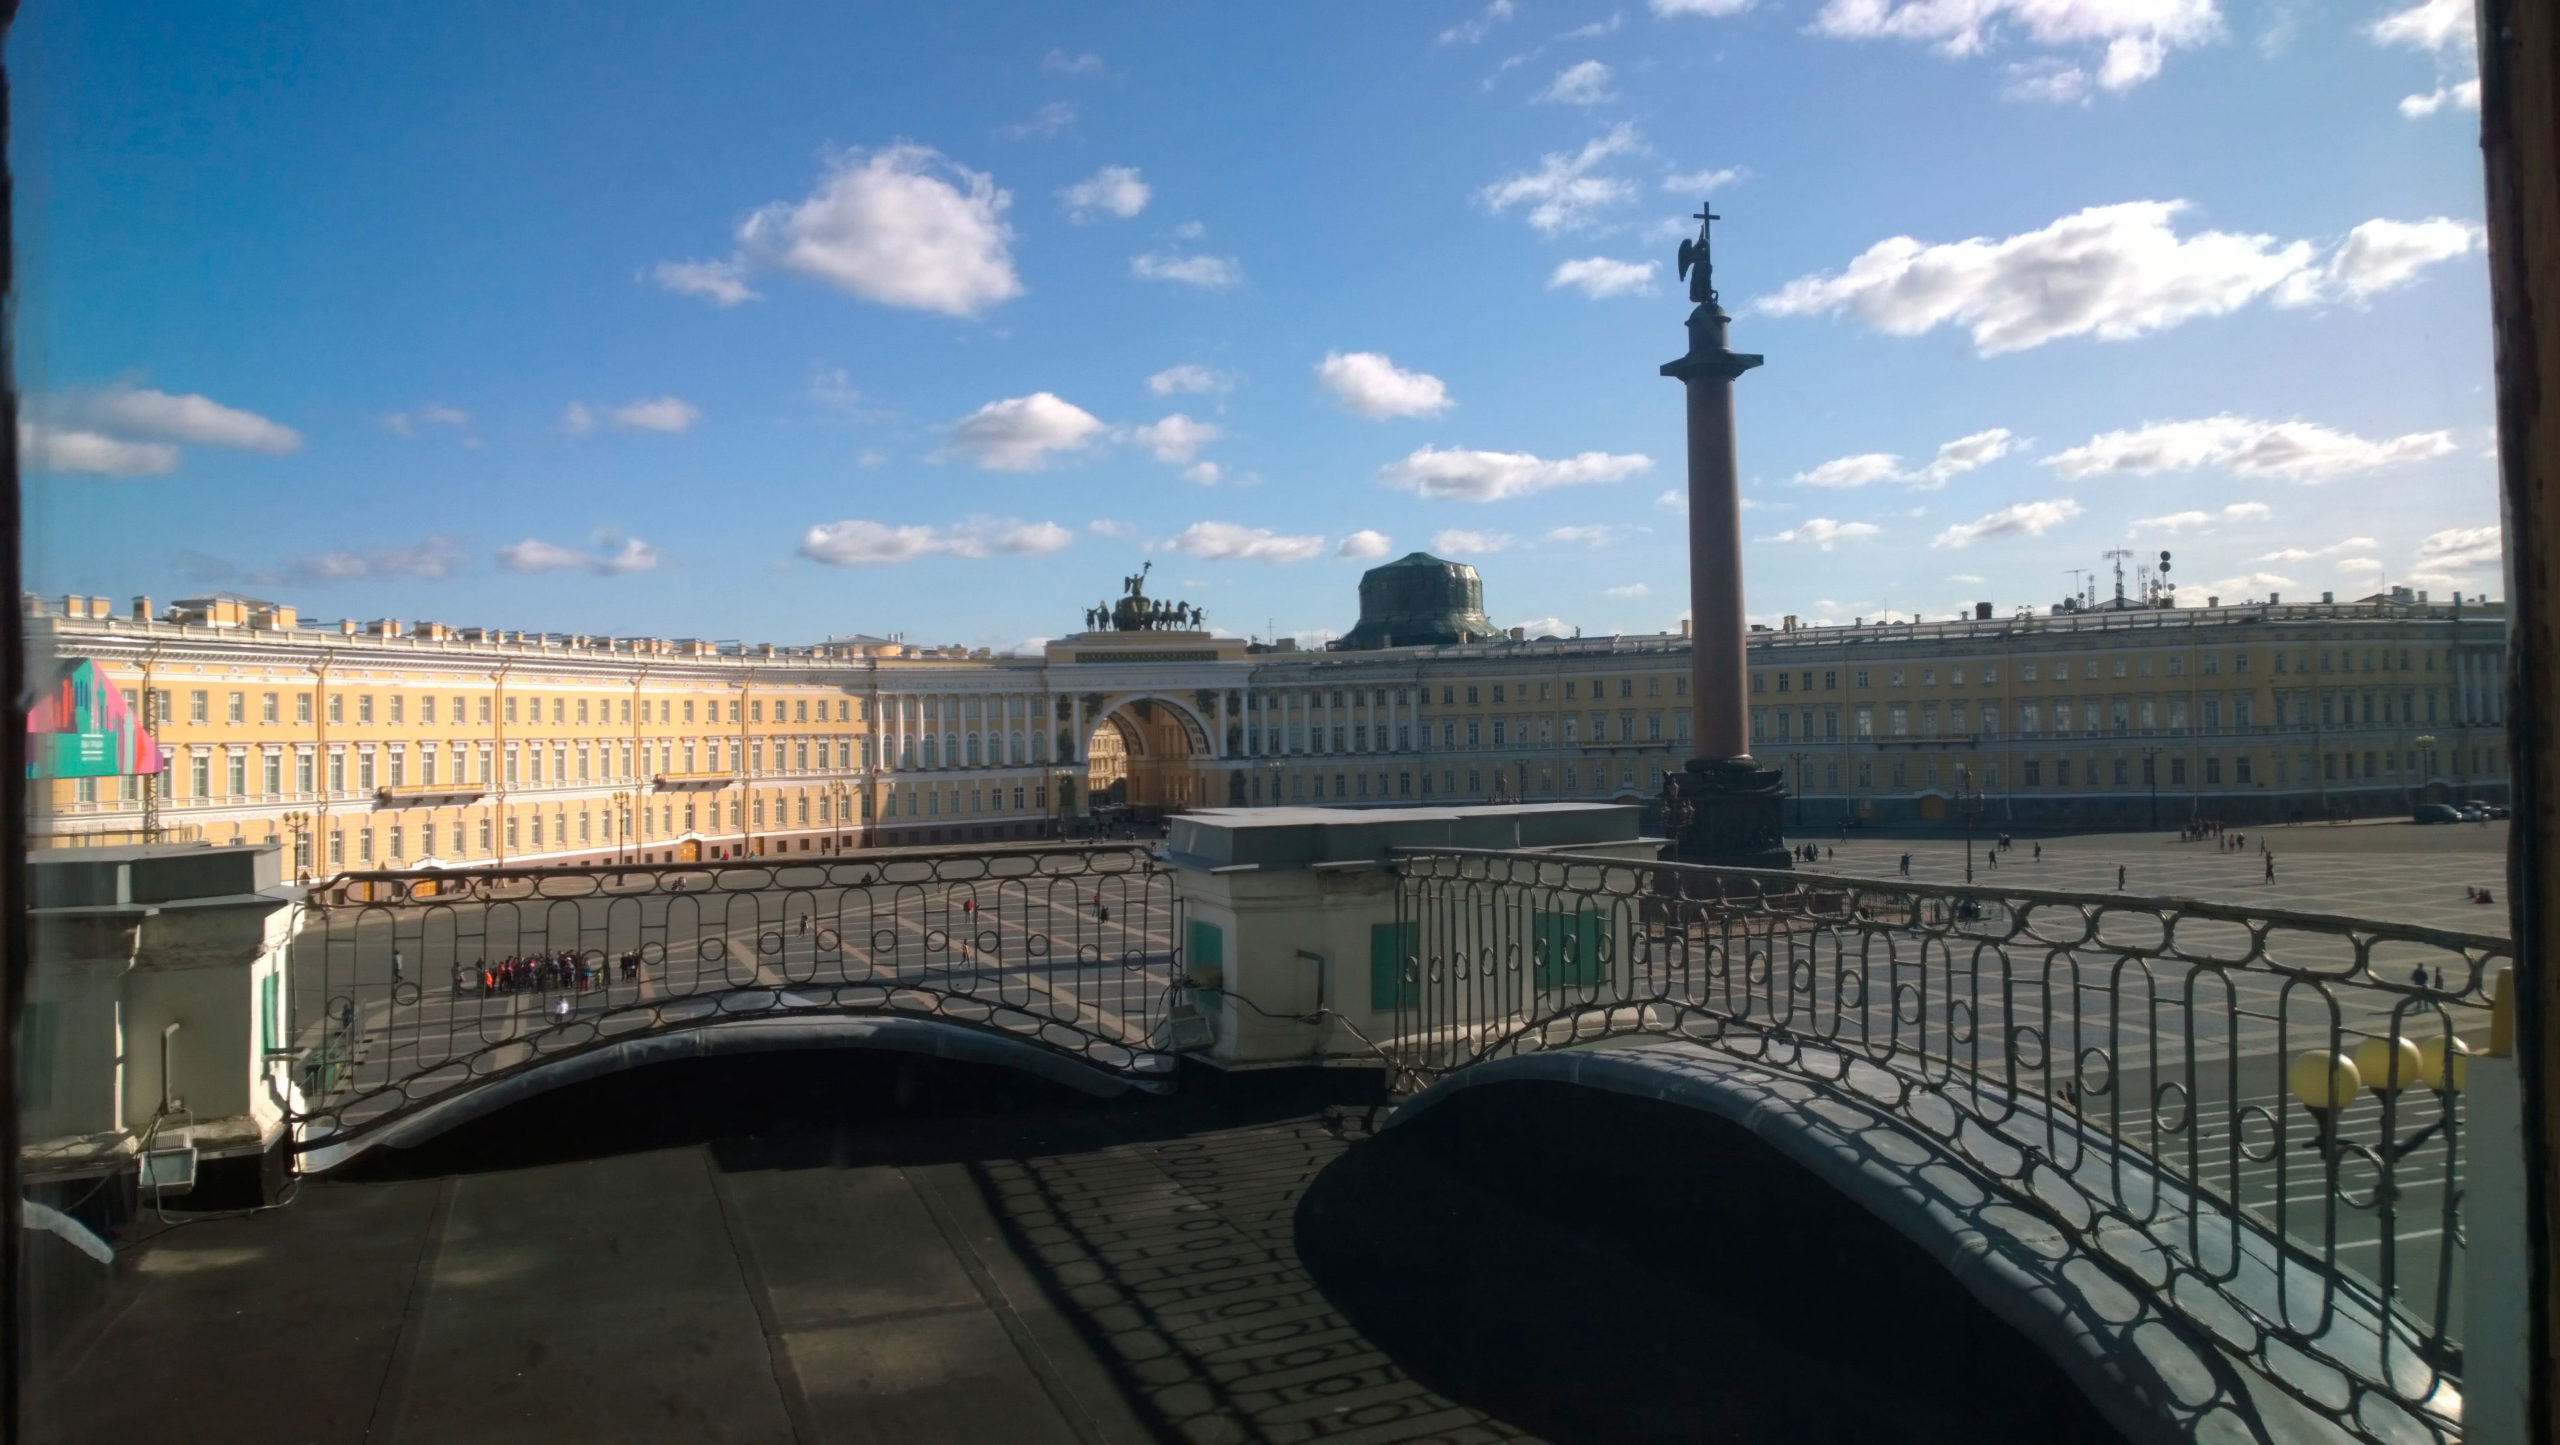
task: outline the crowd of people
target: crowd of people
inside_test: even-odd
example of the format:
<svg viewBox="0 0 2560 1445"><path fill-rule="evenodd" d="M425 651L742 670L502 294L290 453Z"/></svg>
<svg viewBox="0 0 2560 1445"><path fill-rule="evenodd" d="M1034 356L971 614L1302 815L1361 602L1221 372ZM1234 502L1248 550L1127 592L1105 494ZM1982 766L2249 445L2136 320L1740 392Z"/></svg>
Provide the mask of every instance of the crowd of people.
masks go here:
<svg viewBox="0 0 2560 1445"><path fill-rule="evenodd" d="M484 959L463 973L462 985L487 995L567 992L586 993L605 984L604 960L601 954L591 957L574 949L506 957L493 965ZM638 951L626 951L613 960L619 978L633 981L641 976L642 958Z"/></svg>

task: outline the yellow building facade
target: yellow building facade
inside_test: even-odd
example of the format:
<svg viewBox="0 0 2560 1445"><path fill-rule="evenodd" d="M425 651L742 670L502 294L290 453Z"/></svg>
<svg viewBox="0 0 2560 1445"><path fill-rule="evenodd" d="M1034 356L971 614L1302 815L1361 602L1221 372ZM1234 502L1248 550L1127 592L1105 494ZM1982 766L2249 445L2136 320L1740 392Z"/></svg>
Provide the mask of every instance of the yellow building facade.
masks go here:
<svg viewBox="0 0 2560 1445"><path fill-rule="evenodd" d="M470 630L383 621L305 627L287 606L219 596L115 616L100 597L27 604L37 670L87 658L138 708L171 764L163 778L50 780L37 785L39 847L165 839L285 844L297 875L398 868L700 861L1049 836L1111 785L1141 813L1195 806L1651 797L1688 752L1687 640L1678 634L1342 651L1271 649L1199 633L1082 634L1025 657L865 640L798 648ZM1754 754L1788 774L1790 826L1922 823L1968 815L1999 826L2099 827L2389 814L2418 801L2505 797L2504 609L2399 596L2333 605L2135 609L1936 623L1754 630L1749 651Z"/></svg>

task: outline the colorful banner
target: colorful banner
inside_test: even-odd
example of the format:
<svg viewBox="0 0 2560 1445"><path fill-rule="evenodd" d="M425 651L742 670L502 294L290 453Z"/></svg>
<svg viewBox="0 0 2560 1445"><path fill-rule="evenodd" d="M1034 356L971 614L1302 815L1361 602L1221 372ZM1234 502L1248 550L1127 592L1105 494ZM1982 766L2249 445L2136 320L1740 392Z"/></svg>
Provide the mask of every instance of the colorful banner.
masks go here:
<svg viewBox="0 0 2560 1445"><path fill-rule="evenodd" d="M167 759L125 703L90 660L73 662L51 688L39 695L29 713L29 776L41 778L74 778L157 774L167 770Z"/></svg>

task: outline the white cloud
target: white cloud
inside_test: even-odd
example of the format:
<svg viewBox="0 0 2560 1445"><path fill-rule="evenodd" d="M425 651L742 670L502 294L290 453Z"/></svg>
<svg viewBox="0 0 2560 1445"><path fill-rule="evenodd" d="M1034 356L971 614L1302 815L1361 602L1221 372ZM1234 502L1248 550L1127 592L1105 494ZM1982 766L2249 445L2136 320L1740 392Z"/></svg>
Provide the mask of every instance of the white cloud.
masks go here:
<svg viewBox="0 0 2560 1445"><path fill-rule="evenodd" d="M1186 467L1181 474L1185 480L1204 486L1214 485L1219 481L1222 474L1218 465L1214 462L1203 460Z"/></svg>
<svg viewBox="0 0 2560 1445"><path fill-rule="evenodd" d="M1336 551L1336 557L1347 559L1364 559L1386 555L1392 548L1391 539L1384 533L1370 529L1362 529L1345 536Z"/></svg>
<svg viewBox="0 0 2560 1445"><path fill-rule="evenodd" d="M1619 12L1614 12L1604 20L1592 22L1555 35L1555 41L1562 42L1600 38L1618 31L1623 26L1624 16Z"/></svg>
<svg viewBox="0 0 2560 1445"><path fill-rule="evenodd" d="M283 456L303 444L299 432L251 412L226 406L197 394L172 394L122 383L28 400L19 430L20 458L31 471L125 478L166 474L177 467L186 445L217 446Z"/></svg>
<svg viewBox="0 0 2560 1445"><path fill-rule="evenodd" d="M1398 369L1386 355L1368 352L1342 353L1330 351L1315 369L1320 385L1332 392L1346 409L1364 417L1383 419L1411 416L1436 417L1454 404L1441 380L1427 373Z"/></svg>
<svg viewBox="0 0 2560 1445"><path fill-rule="evenodd" d="M1741 13L1751 8L1755 0L1649 0L1649 8L1657 17L1668 18L1687 16L1722 17Z"/></svg>
<svg viewBox="0 0 2560 1445"><path fill-rule="evenodd" d="M2078 502L2064 499L2017 504L1986 515L1972 522L1949 527L1933 538L1930 545L1935 549L1962 548L1982 539L2015 536L2039 536L2082 512Z"/></svg>
<svg viewBox="0 0 2560 1445"><path fill-rule="evenodd" d="M2012 29L2032 43L2051 50L2094 51L2094 85L2110 91L2122 91L2156 77L2169 50L2205 45L2223 36L2223 22L2216 0L1827 0L1812 27L1814 33L1851 40L1896 39L1930 44L1943 55L1960 58L1986 52Z"/></svg>
<svg viewBox="0 0 2560 1445"><path fill-rule="evenodd" d="M1651 590L1648 584L1637 582L1604 589L1604 595L1620 599L1631 599L1650 595Z"/></svg>
<svg viewBox="0 0 2560 1445"><path fill-rule="evenodd" d="M763 297L746 283L742 266L736 260L682 261L657 262L649 274L661 288L675 293L703 297L724 308Z"/></svg>
<svg viewBox="0 0 2560 1445"><path fill-rule="evenodd" d="M942 550L956 556L973 559L1004 555L1040 555L1060 550L1072 544L1073 533L1055 522L973 516L945 530Z"/></svg>
<svg viewBox="0 0 2560 1445"><path fill-rule="evenodd" d="M456 575L466 563L466 554L450 537L432 536L416 544L383 548L337 550L322 554L289 557L271 572L252 575L252 582L284 581L305 586L391 577L440 580Z"/></svg>
<svg viewBox="0 0 2560 1445"><path fill-rule="evenodd" d="M1098 418L1046 391L987 404L952 426L947 449L986 470L1028 472L1044 469L1053 453L1078 450L1107 429Z"/></svg>
<svg viewBox="0 0 2560 1445"><path fill-rule="evenodd" d="M1436 39L1439 45L1461 44L1473 44L1482 40L1492 26L1510 20L1515 12L1514 0L1490 0L1482 12L1441 32Z"/></svg>
<svg viewBox="0 0 2560 1445"><path fill-rule="evenodd" d="M2381 573L2385 568L2378 559L2367 557L2345 558L2335 564L2337 571L2351 573Z"/></svg>
<svg viewBox="0 0 2560 1445"><path fill-rule="evenodd" d="M1073 532L1053 522L974 516L946 529L920 525L892 526L865 520L849 520L814 526L805 533L798 552L811 560L839 566L896 564L935 554L978 560L996 556L1040 555L1072 545Z"/></svg>
<svg viewBox="0 0 2560 1445"><path fill-rule="evenodd" d="M1139 534L1135 525L1127 522L1109 519L1101 519L1088 522L1086 530L1094 534L1120 540L1135 539Z"/></svg>
<svg viewBox="0 0 2560 1445"><path fill-rule="evenodd" d="M1624 178L1592 174L1605 161L1643 149L1641 140L1633 125L1621 122L1571 155L1559 152L1543 156L1537 169L1512 175L1479 190L1477 200L1489 211L1498 215L1517 205L1526 205L1529 225L1545 235L1589 225L1593 211L1632 199L1636 187Z"/></svg>
<svg viewBox="0 0 2560 1445"><path fill-rule="evenodd" d="M2419 119L2431 116L2447 106L2475 111L2480 108L2480 81L2475 79L2438 87L2430 93L2406 95L2397 105L2404 117Z"/></svg>
<svg viewBox="0 0 2560 1445"><path fill-rule="evenodd" d="M1099 55L1089 51L1071 55L1060 49L1053 48L1044 55L1038 68L1045 73L1068 75L1099 74L1105 64Z"/></svg>
<svg viewBox="0 0 2560 1445"><path fill-rule="evenodd" d="M1574 629L1570 623L1558 617L1547 616L1529 619L1513 624L1529 639L1572 636Z"/></svg>
<svg viewBox="0 0 2560 1445"><path fill-rule="evenodd" d="M2000 459L2018 448L2020 443L2007 428L1991 428L1942 444L1932 462L1917 475L1930 486L1941 485L1953 477Z"/></svg>
<svg viewBox="0 0 2560 1445"><path fill-rule="evenodd" d="M1073 102L1054 101L1045 104L1023 121L1000 127L994 132L997 138L1007 140L1043 140L1053 138L1075 123L1078 112Z"/></svg>
<svg viewBox="0 0 2560 1445"><path fill-rule="evenodd" d="M2477 232L2456 221L2370 222L2358 227L2323 261L2313 243L2219 232L2179 236L2170 224L2187 203L2142 201L2088 208L2039 229L1997 241L1981 238L1930 246L1904 235L1875 244L1838 273L1803 276L1753 303L1755 311L1780 316L1844 313L1886 335L1914 336L1948 324L1966 327L1981 354L1996 355L2082 334L2119 341L2231 311L2263 297L2281 305L2307 305L2338 295L2356 301L2407 281L2418 269L2467 250Z"/></svg>
<svg viewBox="0 0 2560 1445"><path fill-rule="evenodd" d="M1147 252L1131 258L1131 273L1139 279L1177 282L1205 289L1228 289L1241 283L1241 267L1234 258L1197 254L1184 255L1171 252Z"/></svg>
<svg viewBox="0 0 2560 1445"><path fill-rule="evenodd" d="M18 428L21 462L32 472L124 478L163 475L175 470L180 458L179 447L167 443L126 441L86 431L60 429L23 421Z"/></svg>
<svg viewBox="0 0 2560 1445"><path fill-rule="evenodd" d="M502 570L519 573L537 573L573 569L607 576L658 570L663 559L656 548L636 538L623 539L619 547L612 552L593 554L529 537L523 541L500 549L496 561Z"/></svg>
<svg viewBox="0 0 2560 1445"><path fill-rule="evenodd" d="M2269 476L2310 483L2441 456L2456 450L2450 432L2417 433L2376 441L2305 422L2268 423L2226 414L2202 420L2148 424L2140 428L2100 434L2085 445L2058 453L2044 462L2066 481L2220 467L2242 476Z"/></svg>
<svg viewBox="0 0 2560 1445"><path fill-rule="evenodd" d="M813 371L808 391L809 398L822 408L843 417L859 420L876 420L887 414L867 405L859 390L852 384L848 373L840 367Z"/></svg>
<svg viewBox="0 0 2560 1445"><path fill-rule="evenodd" d="M1579 287L1589 298L1598 299L1634 292L1651 292L1657 270L1657 262L1628 262L1599 257L1562 262L1551 275L1547 289L1554 290L1569 286Z"/></svg>
<svg viewBox="0 0 2560 1445"><path fill-rule="evenodd" d="M1570 524L1551 529L1539 539L1547 545L1578 546L1596 549L1616 544L1643 529L1621 524Z"/></svg>
<svg viewBox="0 0 2560 1445"><path fill-rule="evenodd" d="M904 142L872 151L852 150L834 159L812 193L797 202L777 202L753 212L738 228L741 262L794 272L879 304L969 317L1023 292L1009 253L1013 234L1004 216L1011 199L988 175L959 166L931 148Z"/></svg>
<svg viewBox="0 0 2560 1445"><path fill-rule="evenodd" d="M2315 550L2296 547L2282 549L2249 559L2261 563L2290 563L2348 552L2369 551L2378 549L2378 543L2374 538L2358 536L2348 538Z"/></svg>
<svg viewBox="0 0 2560 1445"><path fill-rule="evenodd" d="M594 427L595 420L593 412L583 403L572 402L564 408L562 418L562 429L571 435L583 435Z"/></svg>
<svg viewBox="0 0 2560 1445"><path fill-rule="evenodd" d="M1978 574L1959 573L1949 575L1946 580L1959 584L1976 585L1983 583L1986 579Z"/></svg>
<svg viewBox="0 0 2560 1445"><path fill-rule="evenodd" d="M1175 536L1168 545L1191 556L1207 560L1251 560L1275 563L1293 563L1314 559L1325 550L1322 536L1286 536L1233 523L1209 521L1194 523Z"/></svg>
<svg viewBox="0 0 2560 1445"><path fill-rule="evenodd" d="M1561 70L1548 87L1534 98L1541 102L1588 106L1609 102L1619 98L1610 87L1613 73L1608 65L1596 59L1586 59Z"/></svg>
<svg viewBox="0 0 2560 1445"><path fill-rule="evenodd" d="M866 520L849 520L813 526L806 532L798 550L801 555L816 561L841 566L900 563L941 550L939 532L928 526L892 527Z"/></svg>
<svg viewBox="0 0 2560 1445"><path fill-rule="evenodd" d="M2422 268L2465 254L2483 239L2481 229L2470 223L2440 217L2412 223L2378 219L2355 226L2330 258L2323 274L2327 289L2357 302L2407 282Z"/></svg>
<svg viewBox="0 0 2560 1445"><path fill-rule="evenodd" d="M2433 51L2473 45L2477 36L2473 0L2418 0L2372 23L2366 32L2377 43Z"/></svg>
<svg viewBox="0 0 2560 1445"><path fill-rule="evenodd" d="M1858 454L1828 461L1791 479L1797 485L1832 488L1854 488L1882 481L1898 482L1915 490L1936 490L1954 477L1996 461L2020 447L2018 439L2006 428L1991 428L1942 444L1931 462L1916 470L1904 470L1899 454Z"/></svg>
<svg viewBox="0 0 2560 1445"><path fill-rule="evenodd" d="M697 407L672 395L653 399L638 400L616 409L612 414L614 424L627 428L680 434L689 429L702 415Z"/></svg>
<svg viewBox="0 0 2560 1445"><path fill-rule="evenodd" d="M2469 574L2498 574L2503 568L2502 532L2498 526L2444 529L2432 534L2415 550L2413 565L2431 576L2457 579Z"/></svg>
<svg viewBox="0 0 2560 1445"><path fill-rule="evenodd" d="M59 432L84 433L116 440L216 446L283 456L299 449L303 440L297 431L251 412L221 404L199 394L172 394L119 382L105 387L74 391L30 401L25 410L36 425Z"/></svg>
<svg viewBox="0 0 2560 1445"><path fill-rule="evenodd" d="M1380 470L1379 477L1389 487L1414 492L1426 499L1452 499L1487 502L1527 495L1561 486L1616 482L1652 467L1651 459L1640 454L1610 454L1594 451L1549 461L1528 453L1508 453L1427 446Z"/></svg>
<svg viewBox="0 0 2560 1445"><path fill-rule="evenodd" d="M1856 488L1880 481L1898 479L1901 475L1901 456L1894 454L1858 454L1828 461L1791 479L1797 485L1830 488Z"/></svg>
<svg viewBox="0 0 2560 1445"><path fill-rule="evenodd" d="M1176 365L1149 377L1146 383L1150 392L1159 397L1180 393L1211 393L1228 391L1232 386L1231 379L1206 367L1186 363Z"/></svg>
<svg viewBox="0 0 2560 1445"><path fill-rule="evenodd" d="M468 425L471 418L468 413L459 409L439 404L430 404L411 412L398 412L387 415L384 419L385 425L396 434L405 437L416 437L420 425L459 427Z"/></svg>
<svg viewBox="0 0 2560 1445"><path fill-rule="evenodd" d="M1222 433L1216 425L1195 421L1182 413L1173 413L1152 424L1131 429L1127 435L1130 444L1148 449L1156 461L1171 465L1185 464L1193 460L1200 447L1218 438Z"/></svg>
<svg viewBox="0 0 2560 1445"><path fill-rule="evenodd" d="M1667 174L1660 184L1663 191L1687 195L1710 195L1742 179L1746 173L1742 167L1704 169L1699 171ZM1687 229L1684 223L1678 223L1683 231Z"/></svg>
<svg viewBox="0 0 2560 1445"><path fill-rule="evenodd" d="M1881 529L1872 524L1860 522L1840 522L1830 518L1808 518L1796 527L1765 539L1774 543L1802 543L1812 545L1826 552L1832 550L1838 543L1863 541L1878 535Z"/></svg>
<svg viewBox="0 0 2560 1445"><path fill-rule="evenodd" d="M2267 520L2272 510L2263 503L2238 503L2225 506L2218 511L2190 510L2135 520L2131 525L2132 530L2177 534L2208 531L2223 523Z"/></svg>
<svg viewBox="0 0 2560 1445"><path fill-rule="evenodd" d="M1515 539L1508 534L1470 529L1443 529L1431 537L1431 548L1435 553L1469 555L1485 555L1506 550L1514 544Z"/></svg>
<svg viewBox="0 0 2560 1445"><path fill-rule="evenodd" d="M2213 580L2200 584L2181 584L2180 592L2228 598L2235 598L2263 591L2279 591L2297 586L2293 579L2283 575L2265 572L2252 572Z"/></svg>
<svg viewBox="0 0 2560 1445"><path fill-rule="evenodd" d="M1654 504L1658 509L1686 516L1689 510L1689 503L1686 494L1674 489L1662 491L1655 499Z"/></svg>
<svg viewBox="0 0 2560 1445"><path fill-rule="evenodd" d="M1071 221L1082 225L1104 216L1126 219L1142 213L1153 193L1135 167L1113 165L1103 167L1087 178L1061 190L1058 194Z"/></svg>

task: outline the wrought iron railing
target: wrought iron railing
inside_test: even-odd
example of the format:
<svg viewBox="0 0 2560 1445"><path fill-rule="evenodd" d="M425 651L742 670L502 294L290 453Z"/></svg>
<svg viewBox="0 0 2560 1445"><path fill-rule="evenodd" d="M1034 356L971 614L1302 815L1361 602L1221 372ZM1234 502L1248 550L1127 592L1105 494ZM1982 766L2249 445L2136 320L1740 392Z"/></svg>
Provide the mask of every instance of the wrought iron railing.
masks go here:
<svg viewBox="0 0 2560 1445"><path fill-rule="evenodd" d="M331 1039L330 1069L312 1072L295 1135L302 1149L342 1146L457 1092L540 1065L643 1036L749 1019L860 1015L931 1019L1004 1034L1134 1078L1162 1070L1171 995L1179 976L1179 906L1169 874L1139 847L1109 846L873 853L802 861L345 873L313 888L294 947L295 1016Z"/></svg>
<svg viewBox="0 0 2560 1445"><path fill-rule="evenodd" d="M1676 1038L1866 1098L1936 1138L2042 1226L2247 1358L2305 1403L2366 1439L2459 1436L2462 1108L2468 1039L2486 1038L2491 975L2512 958L2506 938L2167 898L2026 891L1456 849L1400 851L1396 859L1401 966L1388 1058L1402 1088L1512 1053L1649 1036Z"/></svg>

